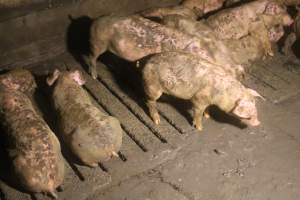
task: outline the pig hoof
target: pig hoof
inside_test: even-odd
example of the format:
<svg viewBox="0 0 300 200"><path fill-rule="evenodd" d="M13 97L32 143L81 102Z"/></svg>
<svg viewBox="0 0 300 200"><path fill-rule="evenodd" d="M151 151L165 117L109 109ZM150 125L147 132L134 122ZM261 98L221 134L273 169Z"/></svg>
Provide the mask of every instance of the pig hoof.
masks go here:
<svg viewBox="0 0 300 200"><path fill-rule="evenodd" d="M118 153L117 153L113 151L112 154L112 156L117 157L119 157Z"/></svg>
<svg viewBox="0 0 300 200"><path fill-rule="evenodd" d="M83 162L85 165L91 168L94 168L98 166L98 163L93 163Z"/></svg>
<svg viewBox="0 0 300 200"><path fill-rule="evenodd" d="M193 122L193 125L197 130L202 131L203 130L202 125L197 124L199 123Z"/></svg>
<svg viewBox="0 0 300 200"><path fill-rule="evenodd" d="M154 123L157 125L160 124L160 119L158 118L156 119L154 119Z"/></svg>
<svg viewBox="0 0 300 200"><path fill-rule="evenodd" d="M48 192L51 197L55 199L59 198L58 197L57 195L54 191L50 191Z"/></svg>
<svg viewBox="0 0 300 200"><path fill-rule="evenodd" d="M204 130L203 129L202 126L195 126L196 129L200 131Z"/></svg>
<svg viewBox="0 0 300 200"><path fill-rule="evenodd" d="M160 123L160 118L158 113L153 114L151 115L152 117L153 122L157 125Z"/></svg>
<svg viewBox="0 0 300 200"><path fill-rule="evenodd" d="M97 79L97 73L92 73L91 75L93 79Z"/></svg>
<svg viewBox="0 0 300 200"><path fill-rule="evenodd" d="M209 119L210 117L209 113L206 113L205 111L204 116L206 119Z"/></svg>

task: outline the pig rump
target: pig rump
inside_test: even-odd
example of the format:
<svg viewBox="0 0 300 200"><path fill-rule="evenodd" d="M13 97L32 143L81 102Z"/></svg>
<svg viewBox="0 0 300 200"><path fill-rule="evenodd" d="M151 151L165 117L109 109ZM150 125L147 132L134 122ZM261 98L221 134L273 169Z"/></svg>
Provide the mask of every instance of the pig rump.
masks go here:
<svg viewBox="0 0 300 200"><path fill-rule="evenodd" d="M12 160L14 170L22 186L27 190L31 192L44 192L49 193L56 198L55 189L63 182L64 172L64 162L61 154L59 141L42 118L36 112L29 98L24 94L19 91L17 91L0 88L0 109L1 107L0 117L2 126L7 130L6 135L9 140L9 156Z"/></svg>

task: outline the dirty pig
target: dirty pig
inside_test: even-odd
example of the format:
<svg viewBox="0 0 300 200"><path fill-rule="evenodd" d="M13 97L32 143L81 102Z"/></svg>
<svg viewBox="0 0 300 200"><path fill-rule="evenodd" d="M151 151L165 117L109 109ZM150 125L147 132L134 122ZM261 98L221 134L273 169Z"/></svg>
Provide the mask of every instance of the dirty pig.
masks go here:
<svg viewBox="0 0 300 200"><path fill-rule="evenodd" d="M292 24L293 22L292 18L289 16L285 8L285 7L274 1L270 0L259 0L244 4L238 7L225 9L211 16L206 20L208 25L214 29L219 38L228 39L238 39L248 34L253 21L262 20L261 16L267 17L268 19L266 23L270 23L274 26L275 25L281 25L288 26ZM278 24L273 24L276 22Z"/></svg>
<svg viewBox="0 0 300 200"><path fill-rule="evenodd" d="M85 82L80 71L76 70L62 72L55 70L52 76L47 79L47 84L52 85L55 83L52 96L55 108L58 114L58 118L61 130L62 137L74 155L78 157L83 164L92 167L98 166L98 163L109 159L113 156L118 156L117 152L119 151L122 141L122 130L119 122L117 119L102 112L93 104L88 94L82 86Z"/></svg>
<svg viewBox="0 0 300 200"><path fill-rule="evenodd" d="M126 17L103 17L94 21L91 28L91 36L90 41L91 49L91 53L87 61L89 65L89 70L93 78L97 78L96 65L97 57L107 50L108 50L124 59L131 61L136 61L148 55L159 53L165 51L182 51L194 54L212 63L227 65L233 68L238 68L241 66L235 66L235 63L228 63L221 59L213 53L213 49L209 49L209 43L205 40L194 36L146 19L136 15Z"/></svg>
<svg viewBox="0 0 300 200"><path fill-rule="evenodd" d="M196 21L183 17L176 15L170 15L165 17L162 21L162 23L170 27L175 28L186 33L191 34L209 41L210 47L218 58L223 60L229 62L233 61L245 67L249 65L252 61L260 59L268 55L271 50L265 48L263 44L267 42L272 40L268 33L262 34L263 30L260 30L260 28L265 28L258 24L256 26L256 22L254 22L252 27L255 31L253 30L250 34L243 37L239 39L219 39L215 33L212 28L207 25L204 20ZM241 68L239 74L244 75L245 68ZM226 65L222 67L226 70ZM229 68L227 71L231 70Z"/></svg>
<svg viewBox="0 0 300 200"><path fill-rule="evenodd" d="M147 104L151 118L152 118L155 124L160 124L160 118L157 110L156 103L160 96L164 93L188 100L192 101L194 114L193 119L193 124L198 130L202 130L202 117L207 107L211 105L216 105L222 110L235 116L245 123L252 126L256 126L260 124L257 114L257 110L255 102L255 97L262 97L255 91L245 87L231 75L226 72L223 68L210 63L191 54L175 52L164 52L152 56L145 65L143 71L144 88L147 98Z"/></svg>
<svg viewBox="0 0 300 200"><path fill-rule="evenodd" d="M214 56L218 58L218 62L223 64L221 66L227 71L239 78L245 75L244 69L243 67L246 63L241 60L236 54L237 49L231 47L238 46L241 40L234 40L232 39L227 41L225 40L219 39L212 29L203 21L198 21L192 20L188 18L176 15L169 15L164 18L161 23L169 27L174 28L185 33L196 36L201 40L206 41L208 49L212 49ZM251 48L246 46L245 48ZM231 66L237 66L234 68Z"/></svg>
<svg viewBox="0 0 300 200"><path fill-rule="evenodd" d="M60 144L57 138L43 119L35 109L29 97L21 91L7 88L0 86L0 114L1 124L6 131L5 133L8 143L8 152L11 159L13 168L17 178L23 188L30 192L39 192L48 193L56 198L57 196L55 189L62 184L64 177L64 161L61 152Z"/></svg>

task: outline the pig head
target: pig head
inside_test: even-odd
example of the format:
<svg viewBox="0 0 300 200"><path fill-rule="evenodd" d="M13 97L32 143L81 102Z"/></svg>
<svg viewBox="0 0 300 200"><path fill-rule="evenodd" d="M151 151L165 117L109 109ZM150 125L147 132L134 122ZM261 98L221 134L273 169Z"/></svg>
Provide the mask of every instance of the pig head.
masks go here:
<svg viewBox="0 0 300 200"><path fill-rule="evenodd" d="M62 78L70 80L75 82L80 86L85 84L85 80L82 75L80 71L78 70L73 70L65 72L61 72L57 69L55 69L55 70L51 76L47 78L47 84L50 86L54 84L59 78Z"/></svg>

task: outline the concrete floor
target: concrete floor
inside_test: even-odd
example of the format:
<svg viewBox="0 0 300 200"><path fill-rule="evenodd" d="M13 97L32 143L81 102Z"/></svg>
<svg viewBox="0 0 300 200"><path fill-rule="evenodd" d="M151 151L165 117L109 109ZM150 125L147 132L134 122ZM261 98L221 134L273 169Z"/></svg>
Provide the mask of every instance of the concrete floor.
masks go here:
<svg viewBox="0 0 300 200"><path fill-rule="evenodd" d="M266 88L262 82L248 79L248 83L260 91L265 91L264 95L268 100L264 102L259 101L259 114L261 122L261 126L257 128L247 128L243 129L227 124L222 124L212 120L204 121L205 130L201 133L192 133L175 157L147 171L129 178L110 188L92 195L88 200L139 200L143 199L148 200L249 200L294 200L299 198L300 194L300 95L300 78L299 73L300 65L288 66L291 62L280 60L281 55L277 55L278 57L258 64L268 66L273 75L265 73L260 78L276 89ZM289 82L284 86L269 80L277 76ZM258 75L262 69L257 66L258 69L253 70L253 75ZM276 72L276 68L282 68L282 73ZM292 74L287 72L293 68ZM272 91L272 95L266 96Z"/></svg>
<svg viewBox="0 0 300 200"><path fill-rule="evenodd" d="M91 169L76 163L65 154L67 172L62 189L58 193L59 199L90 200L269 200L297 200L300 195L300 62L294 57L288 57L277 54L275 58L256 63L244 83L250 87L258 90L268 100L264 101L258 100L258 109L261 126L255 128L247 127L242 129L221 113L215 111L213 119L204 120L204 131L200 133L191 126L191 108L189 103L174 98L166 97L161 98L159 105L160 114L163 116L161 125L155 126L151 121L146 111L140 86L136 81L140 81L137 73L125 63L119 62L111 55L102 56L100 60L107 66L98 63L99 80L93 80L86 74L87 81L86 88L93 98L96 105L104 111L119 118L124 131L123 144L119 158L101 164L99 168ZM43 63L39 63L31 67L38 79L42 80L39 84L43 85L42 76L55 66L59 66L63 68L71 68L80 66L68 55L63 55L55 59ZM0 199L10 200L27 199L50 199L46 195L38 194L29 194L18 191L5 177L1 175L0 188ZM56 114L41 107L45 118L50 118ZM38 92L47 100L47 95L42 88ZM55 130L56 126L52 124L50 119L49 124Z"/></svg>

